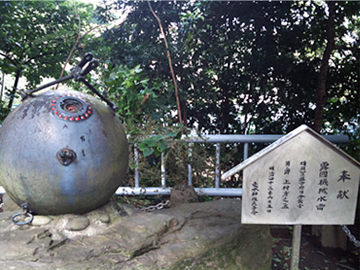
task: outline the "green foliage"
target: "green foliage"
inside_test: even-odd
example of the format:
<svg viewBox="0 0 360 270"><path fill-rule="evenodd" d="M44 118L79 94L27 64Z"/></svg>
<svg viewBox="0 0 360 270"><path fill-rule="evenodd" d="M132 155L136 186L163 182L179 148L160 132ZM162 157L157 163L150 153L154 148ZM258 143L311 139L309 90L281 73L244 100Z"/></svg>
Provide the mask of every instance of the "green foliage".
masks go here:
<svg viewBox="0 0 360 270"><path fill-rule="evenodd" d="M160 185L161 173L161 161L165 165L166 171L165 177L166 177L167 186L187 185L188 181L188 165L191 164L193 172L193 180L194 186L201 187L213 187L214 167L214 160L206 147L200 146L195 144L190 146L189 143L184 140L184 136L187 132L186 128L182 125L167 127L155 124L157 123L149 120L148 122L143 124L132 132L129 141L131 145L130 158L130 169L127 178L127 185L134 186L135 171L136 167L140 176L140 185L148 187ZM135 158L134 153L135 146L139 151L139 155Z"/></svg>
<svg viewBox="0 0 360 270"><path fill-rule="evenodd" d="M166 117L172 113L168 111L172 108L168 106L164 97L159 97L158 93L168 86L159 79L150 80L145 72L138 66L131 68L124 66L114 66L108 61L95 71L97 74L93 76L87 74L87 79L105 95L110 100L114 101L118 107L117 115L127 128L128 135L135 134L140 137L141 126L146 124L149 120L154 121L160 126L165 123L171 123L173 120ZM71 87L77 90L93 94L89 89L81 83L70 81Z"/></svg>
<svg viewBox="0 0 360 270"><path fill-rule="evenodd" d="M33 88L39 84L42 78L59 76L62 68L61 64L64 63L75 41L79 31L83 29L78 29L78 19L75 13L72 1L0 1L0 23L1 27L0 36L0 70L5 74L15 77L15 81L13 86L8 93L9 101L7 107L11 108L13 104L13 100L17 96L19 89L17 89L20 76L25 77L28 89ZM82 3L77 3L78 8L77 12L82 20L82 27L86 28L86 22L91 16L91 8Z"/></svg>
<svg viewBox="0 0 360 270"><path fill-rule="evenodd" d="M204 1L186 2L160 2L152 2L153 8L163 24L175 73L178 79L179 91L184 119L187 127L211 134L224 133L242 134L247 133L287 133L302 124L312 125L314 120L315 98L319 69L326 44L327 6L325 2ZM328 101L325 107L323 133L351 133L350 149L357 144L359 109L358 70L359 62L359 5L353 2L337 2L336 7L335 30L337 51L332 56L328 79ZM165 47L159 33L158 23L150 12L147 1L119 1L106 8L128 7L132 10L124 24L120 27L109 29L102 34L102 42L110 48L112 65L140 66L149 83L155 79L169 86L156 91L157 99L161 105L163 100L168 102L168 110L163 111L168 119L175 107L170 74L166 57ZM98 11L98 19L107 21L107 11L103 9ZM359 153L354 153L355 157L359 158ZM173 118L169 124L176 122Z"/></svg>
<svg viewBox="0 0 360 270"><path fill-rule="evenodd" d="M3 101L1 101L0 104L0 125L9 113L10 111L5 105Z"/></svg>
<svg viewBox="0 0 360 270"><path fill-rule="evenodd" d="M166 140L167 137L172 138L178 134L174 133L174 136L171 132L170 135L164 136L166 135L155 135L151 137L145 139L139 144L139 148L143 153L144 157L147 157L153 154L157 157L158 157L167 150L168 150L169 146Z"/></svg>
<svg viewBox="0 0 360 270"><path fill-rule="evenodd" d="M159 167L158 159L163 152L170 168L168 172L171 181L184 181L189 161L206 173L194 173L204 187L212 176L209 169L214 162L211 157L214 152L213 146L206 146L204 153L200 148L193 151L201 161L197 166L195 158L188 160L188 145L177 138L182 134L187 134L189 129L194 129L201 133L256 134L286 133L302 124L312 125L314 120L315 92L321 60L326 44L327 3L318 1L276 2L252 1L159 1L151 3L164 28L179 89L181 108L186 128L177 125L176 104L173 85L164 42L159 30L159 24L150 11L147 1L114 1L97 8L96 21L102 23L114 21L112 10L127 9L131 10L124 24L106 28L100 35L81 40L87 50L91 50L102 65L90 79L91 83L119 107L118 115L123 122L133 144L138 144L143 159L140 171L145 172ZM16 77L25 76L29 88L33 88L45 77L58 77L62 64L67 57L78 34L78 20L71 1L1 1L0 6L0 72ZM324 112L323 132L349 134L351 141L343 148L360 161L360 129L358 123L360 113L359 84L359 60L360 6L355 2L336 2L336 52L332 55L327 84L328 98ZM224 145L221 150L222 170L242 161L242 145ZM94 22L91 8L77 2L79 16L82 21L82 33L89 28L88 22ZM0 118L5 115L18 93L16 79L14 86L8 90L8 103L2 103ZM141 178L150 181L161 178L149 173ZM85 53L82 48L76 48L75 56ZM78 83L72 83L73 87L84 90ZM257 151L261 146L253 146L250 151ZM235 187L240 182L234 180Z"/></svg>
<svg viewBox="0 0 360 270"><path fill-rule="evenodd" d="M157 96L155 93L161 85L156 80L151 83L139 66L130 69L123 66L117 66L109 70L105 69L102 75L102 85L110 99L115 101L119 108L118 115L128 126L136 124L143 121L146 114L155 104L159 110L161 106L157 103ZM143 105L142 102L146 96L147 98Z"/></svg>
<svg viewBox="0 0 360 270"><path fill-rule="evenodd" d="M133 186L134 172L135 168L137 168L139 172L142 186L159 186L159 182L161 178L160 165L161 161L160 160L162 154L164 154L162 158L166 158L170 150L172 144L174 140L178 140L183 130L183 126L177 127L173 127L166 129L157 125L151 120L136 127L132 126L132 132L127 132L130 134L129 141L133 148L130 152L130 167L131 169L128 176L129 181L129 185ZM140 151L140 155L135 158L134 153L135 146ZM130 130L128 126L125 126L126 130Z"/></svg>

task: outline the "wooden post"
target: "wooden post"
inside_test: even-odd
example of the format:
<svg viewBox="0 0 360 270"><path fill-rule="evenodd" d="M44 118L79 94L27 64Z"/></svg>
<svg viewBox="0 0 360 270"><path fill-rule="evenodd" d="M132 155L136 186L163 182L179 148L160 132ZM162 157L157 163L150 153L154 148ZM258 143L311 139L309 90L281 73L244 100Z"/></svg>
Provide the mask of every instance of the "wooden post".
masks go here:
<svg viewBox="0 0 360 270"><path fill-rule="evenodd" d="M298 224L293 226L293 230L292 247L291 266L290 270L299 270L300 251L301 241L301 233L302 225L301 225Z"/></svg>

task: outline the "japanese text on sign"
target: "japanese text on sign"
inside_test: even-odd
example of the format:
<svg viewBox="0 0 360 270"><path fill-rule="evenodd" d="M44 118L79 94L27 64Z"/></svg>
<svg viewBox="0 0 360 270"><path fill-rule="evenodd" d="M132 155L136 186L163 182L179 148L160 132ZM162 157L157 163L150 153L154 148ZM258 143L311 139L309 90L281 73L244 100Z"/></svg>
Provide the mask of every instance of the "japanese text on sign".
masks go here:
<svg viewBox="0 0 360 270"><path fill-rule="evenodd" d="M353 176L349 169L333 166L329 160L324 160L316 163L305 159L300 161L292 160L286 160L278 164L271 163L267 168L265 177L266 181L257 181L258 177L252 177L251 186L251 207L247 209L242 209L248 212L247 216L251 216L250 220L260 218L260 223L272 223L281 224L279 220L284 219L286 224L296 223L298 219L300 224L327 224L326 219L330 216L334 209L338 209L337 211L344 213L348 205L344 203L341 210L341 202L348 202L356 200L357 191L352 182ZM332 224L335 223L330 218L328 222ZM310 223L309 219L316 219Z"/></svg>

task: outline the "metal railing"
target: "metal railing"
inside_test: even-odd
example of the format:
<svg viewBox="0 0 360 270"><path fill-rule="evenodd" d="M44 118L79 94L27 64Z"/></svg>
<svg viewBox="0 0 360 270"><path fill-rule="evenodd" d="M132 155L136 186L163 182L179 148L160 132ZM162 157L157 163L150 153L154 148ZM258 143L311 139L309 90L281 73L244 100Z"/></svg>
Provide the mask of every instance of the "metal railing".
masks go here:
<svg viewBox="0 0 360 270"><path fill-rule="evenodd" d="M243 156L244 160L248 158L248 149L249 143L271 143L285 135L203 135L200 137L183 137L184 141L190 144L190 150L189 157L191 158L192 153L191 149L191 145L195 143L201 144L208 143L214 143L216 148L215 167L215 171L214 188L195 188L195 190L199 196L242 196L242 188L220 188L220 143L244 143L244 151ZM135 187L119 187L116 192L117 195L170 195L172 187L166 187L166 170L163 154L161 157L161 186L157 187L140 187L140 177L138 168L139 160L139 151L135 146L134 155L136 165L135 172ZM346 135L324 135L323 137L333 143L347 143L350 138ZM188 166L188 185L192 187L192 168L190 163ZM0 185L0 194L4 194L5 192L4 188Z"/></svg>
<svg viewBox="0 0 360 270"><path fill-rule="evenodd" d="M214 188L195 188L195 190L199 196L234 196L232 197L242 196L242 188L220 188L220 143L244 143L244 149L243 158L244 160L248 158L248 149L249 143L271 143L285 135L204 135L200 137L183 137L184 141L190 144L190 148L189 159L192 155L192 149L191 145L195 143L201 144L208 143L214 143L216 148L215 165L215 171ZM138 168L139 152L135 146L134 155L136 165L135 172L135 187L119 187L116 192L117 195L170 195L172 187L166 187L166 169L164 163L164 158L162 154L161 159L161 186L157 187L140 187L140 180ZM346 135L324 135L322 137L333 143L347 143L350 138ZM188 166L188 185L192 187L192 168L190 163Z"/></svg>

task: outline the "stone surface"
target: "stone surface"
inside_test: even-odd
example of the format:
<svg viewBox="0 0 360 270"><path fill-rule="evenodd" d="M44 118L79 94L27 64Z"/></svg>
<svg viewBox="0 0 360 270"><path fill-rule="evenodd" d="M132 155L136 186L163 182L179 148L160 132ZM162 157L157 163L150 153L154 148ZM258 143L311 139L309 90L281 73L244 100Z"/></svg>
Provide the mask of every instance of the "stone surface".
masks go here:
<svg viewBox="0 0 360 270"><path fill-rule="evenodd" d="M342 248L340 249L346 250L347 244L347 236L340 226L337 226L329 225L327 226L321 226L321 243L323 247Z"/></svg>
<svg viewBox="0 0 360 270"><path fill-rule="evenodd" d="M149 213L143 212L131 206L125 206L111 202L99 209L83 215L72 215L50 216L51 222L40 226L27 225L21 226L14 225L11 221L11 216L17 211L6 211L0 214L0 269L38 270L49 269L69 270L102 269L208 269L236 269L253 270L270 269L272 239L267 225L241 225L241 201L237 200L227 199L201 203L187 203ZM68 224L76 220L90 224L82 230L69 230Z"/></svg>
<svg viewBox="0 0 360 270"><path fill-rule="evenodd" d="M77 216L69 219L68 220L64 228L66 229L64 230L75 231L81 231L86 229L90 224L90 222L88 218L84 216Z"/></svg>
<svg viewBox="0 0 360 270"><path fill-rule="evenodd" d="M177 186L171 190L171 205L174 207L181 204L186 203L190 203L197 202L198 200L198 196L194 188L195 187L184 185L186 186Z"/></svg>
<svg viewBox="0 0 360 270"><path fill-rule="evenodd" d="M42 226L50 223L53 220L49 217L47 216L43 216L39 215L38 216L34 216L33 220L31 224L33 226Z"/></svg>
<svg viewBox="0 0 360 270"><path fill-rule="evenodd" d="M91 212L87 215L87 216L93 220L95 222L105 223L109 223L110 221L110 215L106 212L102 210L95 210Z"/></svg>

